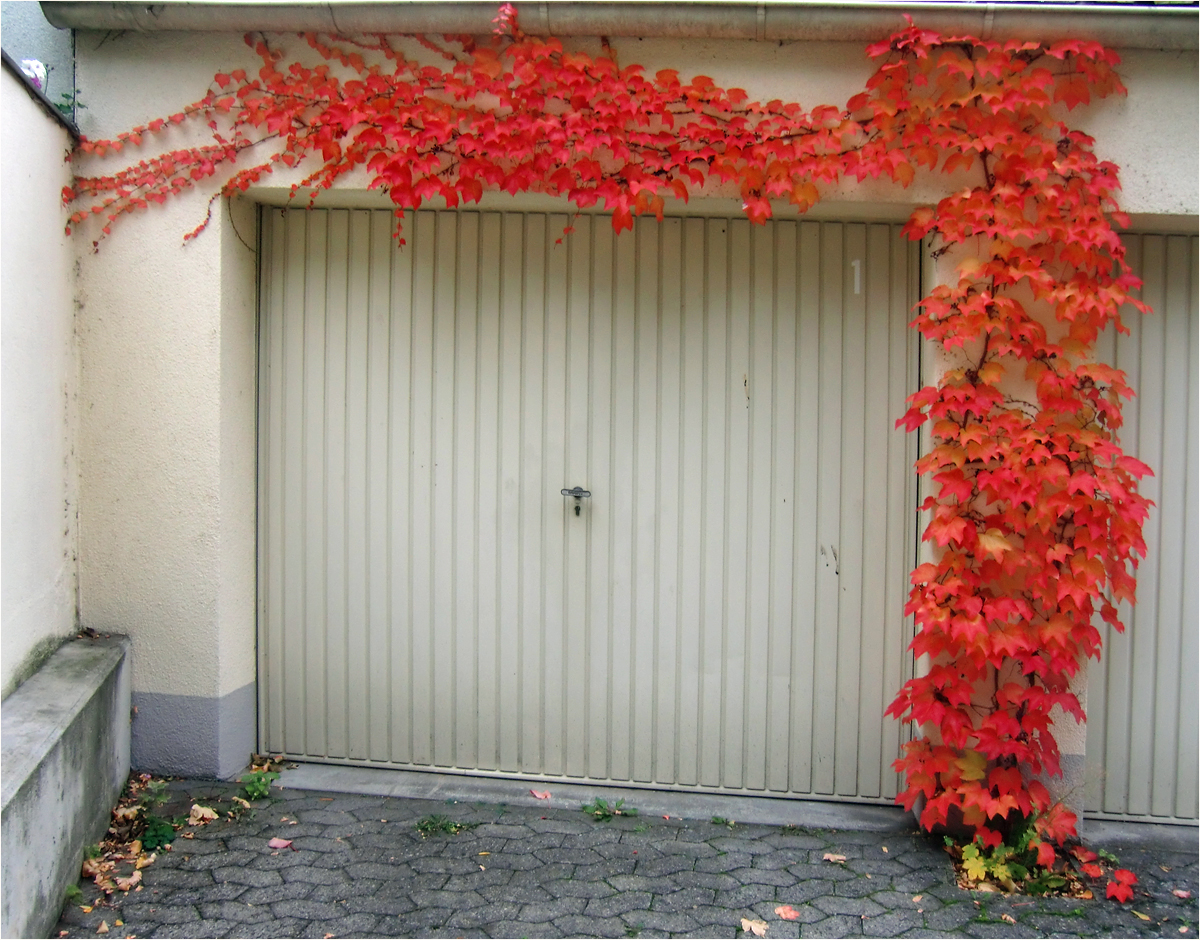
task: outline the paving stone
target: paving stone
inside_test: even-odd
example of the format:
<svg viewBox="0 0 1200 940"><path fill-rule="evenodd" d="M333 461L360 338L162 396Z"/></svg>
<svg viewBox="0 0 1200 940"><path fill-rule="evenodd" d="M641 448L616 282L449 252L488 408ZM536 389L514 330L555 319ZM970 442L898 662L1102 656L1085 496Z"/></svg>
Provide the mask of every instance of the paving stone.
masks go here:
<svg viewBox="0 0 1200 940"><path fill-rule="evenodd" d="M863 916L873 916L883 913L885 909L877 903L869 899L863 898L850 898L833 895L826 895L813 900L812 905L829 914L839 914Z"/></svg>
<svg viewBox="0 0 1200 940"><path fill-rule="evenodd" d="M268 855L260 855L249 863L249 867L259 870L278 870L291 867L308 867L313 865L313 858L305 857L302 853L288 850L281 850Z"/></svg>
<svg viewBox="0 0 1200 940"><path fill-rule="evenodd" d="M243 894L239 895L239 899L246 903L258 904L269 903L280 900L299 899L306 899L311 893L314 886L303 882L293 882L280 885L258 888L248 888Z"/></svg>
<svg viewBox="0 0 1200 940"><path fill-rule="evenodd" d="M351 879L395 880L406 877L411 871L408 865L401 866L388 863L352 863L348 864L341 870Z"/></svg>
<svg viewBox="0 0 1200 940"><path fill-rule="evenodd" d="M511 825L496 823L486 823L475 830L477 835L506 839L519 840L532 837L534 831L522 825Z"/></svg>
<svg viewBox="0 0 1200 940"><path fill-rule="evenodd" d="M611 896L617 891L606 882L600 882L570 879L554 879L543 883L542 888L554 897L603 898Z"/></svg>
<svg viewBox="0 0 1200 940"><path fill-rule="evenodd" d="M462 875L450 876L443 886L444 890L455 891L476 891L487 887L507 885L513 881L514 872L509 869L486 868L481 870Z"/></svg>
<svg viewBox="0 0 1200 940"><path fill-rule="evenodd" d="M677 891L679 887L672 877L651 877L635 872L634 874L622 875L616 875L607 879L607 883L619 891L644 891L659 894L668 894Z"/></svg>
<svg viewBox="0 0 1200 940"><path fill-rule="evenodd" d="M592 865L603 861L603 856L589 848L542 848L535 851L535 855L543 862L577 865Z"/></svg>
<svg viewBox="0 0 1200 940"><path fill-rule="evenodd" d="M315 922L300 931L299 936L324 938L329 936L338 937L353 936L375 929L378 919L375 915L364 913L355 913L328 920Z"/></svg>
<svg viewBox="0 0 1200 940"><path fill-rule="evenodd" d="M501 868L516 871L525 871L542 869L543 863L531 852L527 854L517 854L507 853L503 855L494 855L489 857L488 868Z"/></svg>
<svg viewBox="0 0 1200 940"><path fill-rule="evenodd" d="M860 918L841 915L833 915L812 923L802 925L800 937L838 938L858 936L863 936L862 922Z"/></svg>
<svg viewBox="0 0 1200 940"><path fill-rule="evenodd" d="M226 901L218 903L199 904L199 911L203 919L210 920L226 920L241 923L257 923L267 919L272 919L274 915L268 906L256 906L235 901Z"/></svg>
<svg viewBox="0 0 1200 940"><path fill-rule="evenodd" d="M710 857L717 855L719 851L705 842L696 842L684 841L678 838L674 840L655 843L657 850L664 855L683 855L695 858Z"/></svg>
<svg viewBox="0 0 1200 940"><path fill-rule="evenodd" d="M272 920L252 925L238 925L237 936L249 940L258 940L258 938L291 937L298 936L302 927L306 926L305 922L290 918L273 918Z"/></svg>
<svg viewBox="0 0 1200 940"><path fill-rule="evenodd" d="M397 893L384 896L359 896L350 898L345 905L347 911L353 913L362 912L380 915L402 915L414 910L416 906L407 895Z"/></svg>
<svg viewBox="0 0 1200 940"><path fill-rule="evenodd" d="M617 917L633 910L648 910L652 901L653 897L649 892L638 892L628 891L619 893L611 897L590 899L584 909L583 914L602 918Z"/></svg>
<svg viewBox="0 0 1200 940"><path fill-rule="evenodd" d="M714 856L696 859L694 870L706 872L730 872L737 869L751 866L753 856L745 853L733 853L725 852Z"/></svg>
<svg viewBox="0 0 1200 940"><path fill-rule="evenodd" d="M777 888L776 897L780 903L788 903L794 906L807 903L815 898L832 894L834 889L834 882L814 879L815 880L800 880L791 885Z"/></svg>
<svg viewBox="0 0 1200 940"><path fill-rule="evenodd" d="M473 859L459 859L439 857L417 857L409 863L414 871L423 874L461 875L478 870L478 863Z"/></svg>
<svg viewBox="0 0 1200 940"><path fill-rule="evenodd" d="M512 902L518 904L534 903L552 900L553 896L542 885L533 884L511 885L500 885L487 886L478 890L478 894L489 902Z"/></svg>
<svg viewBox="0 0 1200 940"><path fill-rule="evenodd" d="M243 866L258 858L261 853L242 850L243 851L217 852L201 855L196 854L176 855L180 860L177 864L179 868L185 871L201 871L234 865Z"/></svg>
<svg viewBox="0 0 1200 940"><path fill-rule="evenodd" d="M452 913L446 923L446 928L457 929L476 929L502 921L510 921L516 919L521 906L516 903L497 903L484 905Z"/></svg>
<svg viewBox="0 0 1200 940"><path fill-rule="evenodd" d="M776 887L771 885L752 884L742 886L732 891L722 893L718 898L719 903L732 907L750 906L760 901L776 899Z"/></svg>
<svg viewBox="0 0 1200 940"><path fill-rule="evenodd" d="M214 869L212 873L215 882L225 882L252 887L265 887L271 885L281 884L283 880L279 872L273 871L264 871L242 867L227 867ZM288 871L308 871L305 869L296 869Z"/></svg>
<svg viewBox="0 0 1200 940"><path fill-rule="evenodd" d="M361 888L359 884L337 884L333 885L315 885L307 900L332 903L343 903L355 893L361 890L370 890Z"/></svg>
<svg viewBox="0 0 1200 940"><path fill-rule="evenodd" d="M630 874L634 871L636 864L636 859L631 858L627 859L609 859L596 865L584 866L579 866L575 869L574 878L588 880L606 880L616 875L623 874Z"/></svg>
<svg viewBox="0 0 1200 940"><path fill-rule="evenodd" d="M582 914L590 899L569 897L564 897L551 900L523 905L518 915L519 920L530 923L543 923L554 920L563 916Z"/></svg>
<svg viewBox="0 0 1200 940"><path fill-rule="evenodd" d="M577 834L563 835L560 844L562 848L586 848L599 845L616 843L623 841L623 836L628 836L619 830L608 828L595 828L589 831Z"/></svg>
<svg viewBox="0 0 1200 940"><path fill-rule="evenodd" d="M743 854L750 855L771 853L775 851L775 847L765 842L744 837L719 837L708 840L708 844L717 850L726 852L730 854Z"/></svg>
<svg viewBox="0 0 1200 940"><path fill-rule="evenodd" d="M157 930L155 936L166 938L184 938L207 937L219 938L227 936L232 931L236 929L239 937L242 933L240 926L230 922L218 920L197 920L179 924L165 925Z"/></svg>
<svg viewBox="0 0 1200 940"><path fill-rule="evenodd" d="M565 819L550 817L546 819L530 819L524 824L530 829L538 833L548 833L579 834L587 832L597 825L605 825L604 823L594 822L588 819Z"/></svg>
<svg viewBox="0 0 1200 940"><path fill-rule="evenodd" d="M786 871L752 868L748 867L734 870L728 873L741 884L759 884L779 886L787 886L795 883L795 876Z"/></svg>
<svg viewBox="0 0 1200 940"><path fill-rule="evenodd" d="M443 907L449 908L464 909L482 905L487 902L480 893L472 891L468 892L463 892L439 890L414 890L409 895L418 908Z"/></svg>
<svg viewBox="0 0 1200 940"><path fill-rule="evenodd" d="M177 888L157 896L172 904L193 904L203 902L213 902L238 899L251 889L245 885L225 883L207 885L197 888Z"/></svg>
<svg viewBox="0 0 1200 940"><path fill-rule="evenodd" d="M868 918L862 922L862 931L865 936L872 936L886 938L898 937L908 931L924 927L923 916L913 911L900 910L886 912L880 915Z"/></svg>
<svg viewBox="0 0 1200 940"><path fill-rule="evenodd" d="M649 877L671 875L675 873L694 870L697 860L691 856L679 855L666 855L653 859L639 856L635 872Z"/></svg>
<svg viewBox="0 0 1200 940"><path fill-rule="evenodd" d="M573 878L577 866L562 864L546 864L530 870L514 871L509 872L510 882L515 885L522 884L541 884L546 881L560 879Z"/></svg>
<svg viewBox="0 0 1200 940"><path fill-rule="evenodd" d="M325 920L334 919L345 913L338 905L326 902L317 902L309 900L281 900L270 905L272 912L279 917L293 917L306 920L321 919Z"/></svg>
<svg viewBox="0 0 1200 940"><path fill-rule="evenodd" d="M891 879L882 877L873 877L867 874L854 879L850 879L834 882L834 893L843 897L863 897L874 894L882 889L888 889L891 885Z"/></svg>
<svg viewBox="0 0 1200 940"><path fill-rule="evenodd" d="M946 905L937 910L924 910L925 925L940 930L955 930L976 919L981 915L981 910L968 902L960 902Z"/></svg>
<svg viewBox="0 0 1200 940"><path fill-rule="evenodd" d="M122 909L122 916L126 921L141 920L153 921L164 924L176 924L201 920L200 915L196 907L192 905L154 904L125 904Z"/></svg>
<svg viewBox="0 0 1200 940"><path fill-rule="evenodd" d="M293 867L284 870L275 876L288 883L301 882L317 885L325 885L349 883L350 879L344 870L309 867Z"/></svg>
<svg viewBox="0 0 1200 940"><path fill-rule="evenodd" d="M729 873L712 873L700 871L684 871L673 874L670 878L680 887L696 887L711 888L724 891L737 888L741 883Z"/></svg>
<svg viewBox="0 0 1200 940"><path fill-rule="evenodd" d="M641 931L661 931L668 934L687 934L696 928L697 924L689 914L663 911L651 911L634 910L625 913L621 916L625 923L631 927L637 927Z"/></svg>
<svg viewBox="0 0 1200 940"><path fill-rule="evenodd" d="M740 927L740 921L743 914L723 906L702 906L691 910L687 913L699 924L711 926L715 925L729 928Z"/></svg>
<svg viewBox="0 0 1200 940"><path fill-rule="evenodd" d="M565 937L581 937L622 938L628 936L626 923L619 918L606 918L590 917L583 915L570 915L554 920L554 927L559 931L558 936Z"/></svg>
<svg viewBox="0 0 1200 940"><path fill-rule="evenodd" d="M661 894L655 897L652 909L658 911L679 912L688 911L693 908L703 906L709 906L715 903L717 892L711 888L690 887L667 894Z"/></svg>
<svg viewBox="0 0 1200 940"><path fill-rule="evenodd" d="M527 938L555 938L559 936L558 930L552 923L542 924L528 924L522 921L511 920L495 923L488 928L488 932L491 937L504 938L520 937Z"/></svg>

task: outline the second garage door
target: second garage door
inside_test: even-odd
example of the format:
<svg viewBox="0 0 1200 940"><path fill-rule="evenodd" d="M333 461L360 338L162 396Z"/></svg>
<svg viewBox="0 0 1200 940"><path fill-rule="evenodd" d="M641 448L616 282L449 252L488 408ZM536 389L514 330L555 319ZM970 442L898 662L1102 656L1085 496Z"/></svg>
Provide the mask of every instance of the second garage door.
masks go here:
<svg viewBox="0 0 1200 940"><path fill-rule="evenodd" d="M606 218L529 214L417 213L406 221L406 247L397 251L386 211L270 211L264 212L260 413L260 747L295 758L558 779L890 801L902 731L881 713L912 669L902 611L916 540L912 441L892 427L917 379L916 352L906 326L917 294L918 251L891 225L776 222L761 228L727 218L648 220L618 238ZM591 493L578 501L560 492L575 486Z"/></svg>

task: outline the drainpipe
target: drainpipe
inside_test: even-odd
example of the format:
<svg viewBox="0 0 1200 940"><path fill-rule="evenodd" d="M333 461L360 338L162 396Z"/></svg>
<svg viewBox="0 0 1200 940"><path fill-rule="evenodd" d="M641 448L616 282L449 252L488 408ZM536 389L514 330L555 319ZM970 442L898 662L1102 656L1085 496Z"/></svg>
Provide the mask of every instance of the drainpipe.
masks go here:
<svg viewBox="0 0 1200 940"><path fill-rule="evenodd" d="M893 2L873 0L840 3L672 2L517 2L521 28L533 35L739 39L766 41L871 41L897 30L906 11L914 15L922 26L947 34L963 33L996 40L1015 38L1049 41L1066 38L1092 39L1114 48L1135 49L1194 50L1198 48L1198 9L1196 3L1033 3ZM58 28L147 31L277 32L483 34L491 32L499 3L470 0L454 3L397 2L393 3L334 2L321 4L196 2L157 3L45 0L40 4L47 20Z"/></svg>

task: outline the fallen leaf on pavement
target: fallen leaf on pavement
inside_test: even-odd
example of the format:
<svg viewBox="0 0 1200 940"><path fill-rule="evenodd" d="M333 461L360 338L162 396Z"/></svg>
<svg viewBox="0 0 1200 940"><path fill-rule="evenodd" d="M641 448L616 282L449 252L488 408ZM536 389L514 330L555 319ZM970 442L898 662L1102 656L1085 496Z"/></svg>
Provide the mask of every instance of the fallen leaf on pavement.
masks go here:
<svg viewBox="0 0 1200 940"><path fill-rule="evenodd" d="M246 800L242 798L235 795L236 796L231 796L233 800L242 806L247 809L251 809L250 803Z"/></svg>
<svg viewBox="0 0 1200 940"><path fill-rule="evenodd" d="M117 877L115 880L116 886L121 890L127 892L142 880L142 874L140 870L135 870L132 875L127 878Z"/></svg>
<svg viewBox="0 0 1200 940"><path fill-rule="evenodd" d="M761 938L766 936L767 929L767 925L765 921L754 919L742 918L741 925L744 932Z"/></svg>
<svg viewBox="0 0 1200 940"><path fill-rule="evenodd" d="M476 853L480 856L486 856L490 855L490 852L486 851L482 851L478 853Z"/></svg>
<svg viewBox="0 0 1200 940"><path fill-rule="evenodd" d="M1173 889L1172 894L1181 899L1190 899L1192 895L1189 890L1179 889Z"/></svg>
<svg viewBox="0 0 1200 940"><path fill-rule="evenodd" d="M1179 933L1184 934L1188 933L1188 926L1184 925L1184 926L1179 927Z"/></svg>
<svg viewBox="0 0 1200 940"><path fill-rule="evenodd" d="M135 857L141 854L143 847L141 840L135 840L129 844L128 850L130 857Z"/></svg>
<svg viewBox="0 0 1200 940"><path fill-rule="evenodd" d="M913 896L912 900L914 903L918 903L922 901L924 895L917 895Z"/></svg>
<svg viewBox="0 0 1200 940"><path fill-rule="evenodd" d="M799 912L789 905L782 905L775 908L775 913L782 919L792 921L797 920L800 916Z"/></svg>
<svg viewBox="0 0 1200 940"><path fill-rule="evenodd" d="M551 791L544 791L530 790L530 792L537 800L547 800L551 799Z"/></svg>
<svg viewBox="0 0 1200 940"><path fill-rule="evenodd" d="M85 913L90 913L93 911L93 907L90 905L85 906L81 906L81 911Z"/></svg>
<svg viewBox="0 0 1200 940"><path fill-rule="evenodd" d="M882 850L884 853L888 853L889 851L888 847L886 846L882 846Z"/></svg>
<svg viewBox="0 0 1200 940"><path fill-rule="evenodd" d="M1142 921L1150 921L1151 917L1136 910L1132 910L1132 913Z"/></svg>
<svg viewBox="0 0 1200 940"><path fill-rule="evenodd" d="M1005 922L1011 924L1016 924L1016 919L1011 915L1006 913L1001 915L1001 919Z"/></svg>
<svg viewBox="0 0 1200 940"><path fill-rule="evenodd" d="M823 857L824 860L840 864L847 862L846 856L832 853L825 853Z"/></svg>
<svg viewBox="0 0 1200 940"><path fill-rule="evenodd" d="M217 812L210 808L202 806L199 804L193 804L188 819L188 824L193 825L202 825L210 821L215 820L218 816Z"/></svg>
<svg viewBox="0 0 1200 940"><path fill-rule="evenodd" d="M135 865L136 869L140 870L152 864L156 859L156 853L152 853L148 855L140 855L137 859Z"/></svg>
<svg viewBox="0 0 1200 940"><path fill-rule="evenodd" d="M182 834L182 838L187 839L194 839L194 832L186 832ZM169 845L165 848L170 849Z"/></svg>
<svg viewBox="0 0 1200 940"><path fill-rule="evenodd" d="M119 919L118 919L114 921L114 925L117 926L124 926L124 924L123 920Z"/></svg>
<svg viewBox="0 0 1200 940"><path fill-rule="evenodd" d="M268 846L273 849L281 849L291 847L292 843L292 840L286 840L278 837L274 837L268 841Z"/></svg>
<svg viewBox="0 0 1200 940"><path fill-rule="evenodd" d="M109 932L109 928L106 921L102 921L95 931L99 934L105 934Z"/></svg>

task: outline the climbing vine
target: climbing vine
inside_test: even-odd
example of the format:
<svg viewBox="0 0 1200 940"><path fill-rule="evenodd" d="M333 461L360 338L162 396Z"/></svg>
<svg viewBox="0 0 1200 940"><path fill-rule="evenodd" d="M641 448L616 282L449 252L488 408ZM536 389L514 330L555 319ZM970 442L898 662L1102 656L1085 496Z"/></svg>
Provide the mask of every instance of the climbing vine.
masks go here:
<svg viewBox="0 0 1200 940"><path fill-rule="evenodd" d="M887 712L918 728L895 767L905 774L904 806L924 800L920 821L929 829L958 817L990 846L999 844L1009 817L1036 818L1032 846L1046 865L1075 829L1074 815L1053 802L1041 778L1062 773L1051 726L1055 709L1084 720L1070 680L1101 645L1096 616L1123 630L1116 603L1131 601L1148 502L1136 492L1147 467L1121 451L1116 439L1123 399L1132 394L1122 373L1093 360L1096 338L1127 303L1144 310L1110 219L1127 224L1116 209L1117 167L1095 158L1091 139L1065 124L1064 114L1096 97L1123 93L1113 53L1092 42L995 42L939 35L911 24L866 51L878 65L865 90L841 107L755 101L708 78L621 65L606 41L595 55L521 33L512 7L504 6L490 39L448 35L440 41L304 37L321 64L290 62L262 36L246 38L263 63L257 74L218 73L207 95L189 107L108 140L82 140L76 158L105 158L190 121L207 123L212 141L138 160L109 176L79 176L63 194L74 227L95 216L103 238L119 218L223 174L212 199L246 191L280 166L312 168L291 193L310 200L356 169L394 203L399 238L405 213L436 197L450 207L480 199L485 189L562 195L581 208L604 203L618 232L640 214L662 216L668 199L735 185L751 222L769 219L773 199L810 209L828 183L883 177L907 187L919 172L953 173L955 192L913 213L905 229L956 272L921 301L913 326L954 360L936 384L918 390L898 423L912 431L931 421L929 446L917 467L935 489L924 503L932 559L916 568L906 609L917 625L912 648L929 666L902 688Z"/></svg>

